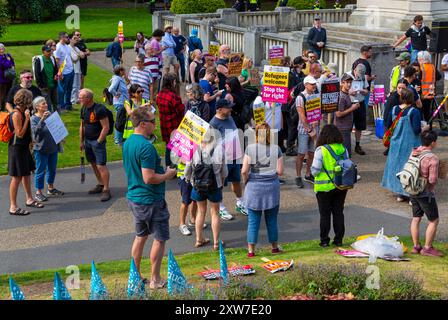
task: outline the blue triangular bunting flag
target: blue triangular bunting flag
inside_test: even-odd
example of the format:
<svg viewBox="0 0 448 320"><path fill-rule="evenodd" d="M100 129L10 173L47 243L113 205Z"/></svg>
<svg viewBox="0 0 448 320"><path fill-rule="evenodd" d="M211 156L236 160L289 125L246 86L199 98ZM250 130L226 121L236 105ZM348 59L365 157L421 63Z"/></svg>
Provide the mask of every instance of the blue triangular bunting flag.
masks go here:
<svg viewBox="0 0 448 320"><path fill-rule="evenodd" d="M131 260L130 268L130 272L128 282L127 294L129 298L134 297L143 297L145 294L145 283L143 282L137 269L133 257Z"/></svg>
<svg viewBox="0 0 448 320"><path fill-rule="evenodd" d="M99 274L96 269L94 261L92 261L91 268L91 280L90 291L90 295L89 299L92 300L103 300L108 298L108 293L106 288Z"/></svg>
<svg viewBox="0 0 448 320"><path fill-rule="evenodd" d="M168 293L171 295L178 293L183 294L185 290L191 288L181 270L170 248L168 258L168 286L167 284Z"/></svg>
<svg viewBox="0 0 448 320"><path fill-rule="evenodd" d="M10 290L12 298L12 300L25 300L25 297L19 286L18 286L12 278L11 276L9 279Z"/></svg>
<svg viewBox="0 0 448 320"><path fill-rule="evenodd" d="M221 240L219 240L219 244L220 260L220 274L224 284L227 285L229 281L228 267L227 266L226 258L223 246Z"/></svg>
<svg viewBox="0 0 448 320"><path fill-rule="evenodd" d="M72 299L66 287L62 281L60 275L56 272L55 274L54 283L53 300L70 300Z"/></svg>

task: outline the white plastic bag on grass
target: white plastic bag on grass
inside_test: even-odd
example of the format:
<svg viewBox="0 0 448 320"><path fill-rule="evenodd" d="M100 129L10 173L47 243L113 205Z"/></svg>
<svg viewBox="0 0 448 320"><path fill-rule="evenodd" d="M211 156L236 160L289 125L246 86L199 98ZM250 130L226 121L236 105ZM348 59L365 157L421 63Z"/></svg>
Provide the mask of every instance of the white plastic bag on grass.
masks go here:
<svg viewBox="0 0 448 320"><path fill-rule="evenodd" d="M376 236L369 237L365 239L357 241L351 245L353 248L364 253L369 254L369 262L374 263L378 257L382 257L388 255L398 257L402 257L404 252L403 253L403 248L400 242L398 242L398 237L388 238L384 236L384 228L382 228L377 234Z"/></svg>

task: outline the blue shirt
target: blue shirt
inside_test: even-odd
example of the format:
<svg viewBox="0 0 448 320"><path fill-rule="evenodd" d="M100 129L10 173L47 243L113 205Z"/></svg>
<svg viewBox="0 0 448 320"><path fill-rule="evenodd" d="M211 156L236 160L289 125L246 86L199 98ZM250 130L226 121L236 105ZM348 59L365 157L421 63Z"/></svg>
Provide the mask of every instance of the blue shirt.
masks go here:
<svg viewBox="0 0 448 320"><path fill-rule="evenodd" d="M199 81L200 88L201 87L203 90L204 94L207 93L209 93L212 97L214 93L213 87L209 82L208 80L203 79ZM208 102L210 111L210 115L211 119L216 113L216 98Z"/></svg>
<svg viewBox="0 0 448 320"><path fill-rule="evenodd" d="M180 53L183 50L184 46L184 45L187 41L187 39L183 36L182 35L176 36L172 35L173 39L176 45L176 46L174 49L174 51L176 55Z"/></svg>
<svg viewBox="0 0 448 320"><path fill-rule="evenodd" d="M143 136L138 134L132 134L125 142L123 148L123 164L128 181L128 186L127 199L135 203L149 205L165 199L165 182L158 184L145 184L143 180L142 168L154 170L156 174L164 174L165 171L161 165L161 160L155 148L150 141Z"/></svg>
<svg viewBox="0 0 448 320"><path fill-rule="evenodd" d="M176 46L176 44L171 33L166 32L164 37L163 37L161 41L161 45L167 47L167 49L162 52L163 55L170 56L174 56L175 54L174 50Z"/></svg>

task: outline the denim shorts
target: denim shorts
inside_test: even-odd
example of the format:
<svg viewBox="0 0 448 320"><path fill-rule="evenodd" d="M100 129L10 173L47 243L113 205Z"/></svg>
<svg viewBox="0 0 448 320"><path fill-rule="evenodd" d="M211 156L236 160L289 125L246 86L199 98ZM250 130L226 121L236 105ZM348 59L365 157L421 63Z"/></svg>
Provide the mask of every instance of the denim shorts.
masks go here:
<svg viewBox="0 0 448 320"><path fill-rule="evenodd" d="M232 163L231 164L227 164L228 174L227 178L225 180L225 186L227 186L227 183L230 182L234 182L238 183L241 182L241 172L242 164Z"/></svg>
<svg viewBox="0 0 448 320"><path fill-rule="evenodd" d="M298 153L304 155L308 153L309 152L314 152L315 150L314 140L307 134L298 134Z"/></svg>
<svg viewBox="0 0 448 320"><path fill-rule="evenodd" d="M154 239L161 241L166 241L170 238L169 233L169 220L170 216L165 199L151 204L140 204L133 202L128 199L128 205L134 216L135 228L137 237L145 237L153 233L154 233Z"/></svg>
<svg viewBox="0 0 448 320"><path fill-rule="evenodd" d="M106 165L107 161L106 140L101 143L101 144L96 140L91 140L85 139L84 145L85 147L85 152L87 161L91 163L95 163L102 166Z"/></svg>
<svg viewBox="0 0 448 320"><path fill-rule="evenodd" d="M217 203L221 202L223 198L222 195L222 188L219 188L215 191L206 195L202 195L197 192L195 188L193 188L191 196L191 199L194 201L199 202L203 201L208 200L211 202Z"/></svg>
<svg viewBox="0 0 448 320"><path fill-rule="evenodd" d="M193 189L191 184L184 179L180 179L179 177L178 182L178 184L180 188L180 191L182 199L182 204L186 204L187 205L191 204L192 200L191 197L192 189Z"/></svg>

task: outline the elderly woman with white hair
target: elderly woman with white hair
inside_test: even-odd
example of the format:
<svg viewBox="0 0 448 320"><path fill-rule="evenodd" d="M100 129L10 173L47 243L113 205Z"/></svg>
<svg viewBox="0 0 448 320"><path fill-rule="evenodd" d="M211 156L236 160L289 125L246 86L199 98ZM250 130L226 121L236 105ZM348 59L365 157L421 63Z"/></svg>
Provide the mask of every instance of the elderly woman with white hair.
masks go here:
<svg viewBox="0 0 448 320"><path fill-rule="evenodd" d="M417 56L420 67L421 73L420 77L421 81L421 89L422 91L421 96L423 117L425 121L429 121L431 117L431 105L433 100L435 96L435 91L436 81L440 79L441 75L437 73L436 67L432 63L431 54L427 51L420 51Z"/></svg>
<svg viewBox="0 0 448 320"><path fill-rule="evenodd" d="M48 201L48 197L43 194L44 184L44 179L46 174L47 183L48 187L47 191L47 195L52 196L61 196L65 193L56 189L54 186L58 158L59 146L54 140L45 122L45 120L52 114L48 109L48 105L44 97L38 96L33 101L34 114L31 118L31 127L34 157L36 162L35 181L35 185L36 191L35 200L41 202Z"/></svg>
<svg viewBox="0 0 448 320"><path fill-rule="evenodd" d="M190 84L186 86L186 93L188 100L185 106L185 112L190 111L200 117L208 123L212 118L210 114L210 108L207 102L203 100L204 95L203 91L199 84L195 83L194 84Z"/></svg>
<svg viewBox="0 0 448 320"><path fill-rule="evenodd" d="M14 60L10 54L6 53L6 49L4 45L0 42L0 111L2 111L5 107L6 102L9 90L11 89L13 82L12 74L10 71L11 69L12 71L15 65Z"/></svg>

